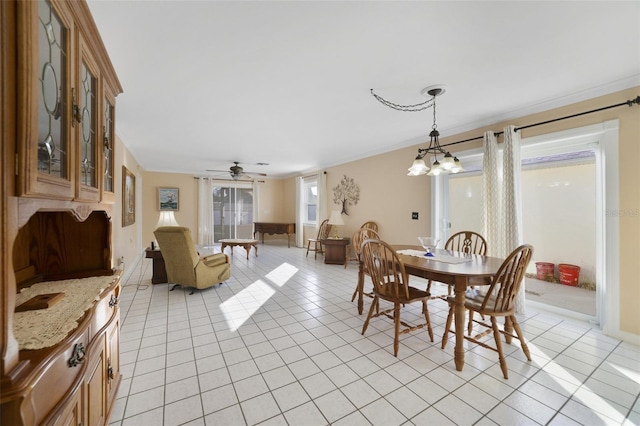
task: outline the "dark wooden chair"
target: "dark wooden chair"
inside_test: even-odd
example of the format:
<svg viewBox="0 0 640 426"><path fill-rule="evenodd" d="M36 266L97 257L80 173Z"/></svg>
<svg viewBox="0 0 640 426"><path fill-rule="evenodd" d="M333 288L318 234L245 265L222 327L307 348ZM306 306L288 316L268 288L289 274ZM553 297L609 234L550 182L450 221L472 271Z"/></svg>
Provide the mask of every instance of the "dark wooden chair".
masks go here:
<svg viewBox="0 0 640 426"><path fill-rule="evenodd" d="M464 338L483 347L493 350L498 353L500 365L505 379L508 379L508 370L502 349L501 334L505 335L508 344L514 336L518 338L522 349L528 360L531 361L530 353L515 315L515 299L521 285L527 267L532 257L533 246L525 244L514 250L505 260L492 280L489 288L484 294L468 295L465 301L465 307L473 318L474 311L490 317L491 324L477 320L472 321L487 328L487 330L473 337L464 335ZM455 297L450 296L446 299L450 306L442 342L442 349L446 346L450 330L454 313ZM495 347L490 346L479 339L493 332ZM505 317L505 324L502 330L498 325L496 317ZM516 335L512 335L512 329L515 330Z"/></svg>
<svg viewBox="0 0 640 426"><path fill-rule="evenodd" d="M430 294L426 291L409 286L408 276L404 266L394 249L385 242L375 239L366 239L361 246L361 253L365 266L372 280L374 298L363 326L362 333L364 335L371 319L375 317L385 316L393 320L395 325L394 342L394 356L397 356L399 348L399 335L426 327L428 331L431 341L433 341L433 334L427 304ZM422 312L425 318L425 323L413 325L401 321L400 314L403 307L412 303L422 303ZM393 304L393 308L382 311L379 310L379 300L383 300ZM406 328L401 329L401 325Z"/></svg>
<svg viewBox="0 0 640 426"><path fill-rule="evenodd" d="M332 225L328 225L328 219L325 219L321 224L317 234L317 237L308 239L308 244L306 254L307 257L310 251L314 251L314 260L317 256L317 254L324 254L324 248L321 240L327 239L331 231ZM311 247L313 243L313 248Z"/></svg>
<svg viewBox="0 0 640 426"><path fill-rule="evenodd" d="M352 235L351 242L352 251L358 263L358 279L355 291L354 292L351 301L352 303L358 296L358 313L362 315L363 309L363 297L365 296L373 298L374 297L372 292L365 292L364 287L365 275L369 275L362 258L361 247L363 242L368 239L379 239L379 235L373 229L365 228L360 228Z"/></svg>

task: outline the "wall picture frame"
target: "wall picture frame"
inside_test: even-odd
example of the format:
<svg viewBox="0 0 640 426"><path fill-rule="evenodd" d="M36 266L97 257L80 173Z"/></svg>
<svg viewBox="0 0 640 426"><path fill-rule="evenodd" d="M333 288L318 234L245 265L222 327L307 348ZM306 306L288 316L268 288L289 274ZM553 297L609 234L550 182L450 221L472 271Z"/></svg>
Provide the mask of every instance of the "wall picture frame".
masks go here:
<svg viewBox="0 0 640 426"><path fill-rule="evenodd" d="M158 211L179 211L179 188L174 188L158 187Z"/></svg>
<svg viewBox="0 0 640 426"><path fill-rule="evenodd" d="M135 223L135 202L136 198L135 191L135 175L123 165L122 170L122 226L125 227Z"/></svg>

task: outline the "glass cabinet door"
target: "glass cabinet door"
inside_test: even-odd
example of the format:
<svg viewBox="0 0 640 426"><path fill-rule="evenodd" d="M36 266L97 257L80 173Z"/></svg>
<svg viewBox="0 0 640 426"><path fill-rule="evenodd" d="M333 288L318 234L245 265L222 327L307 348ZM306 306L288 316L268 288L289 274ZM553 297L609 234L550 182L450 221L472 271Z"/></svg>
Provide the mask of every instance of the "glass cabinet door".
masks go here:
<svg viewBox="0 0 640 426"><path fill-rule="evenodd" d="M102 153L98 157L97 136L103 132L98 130L98 123L101 119L98 110L98 69L81 36L80 38L81 58L76 87L72 89L73 107L73 122L76 129L78 152L76 165L77 171L76 175L78 183L76 194L76 199L84 201L100 201L100 195L99 191L102 184L102 179L99 175L99 161L102 161Z"/></svg>
<svg viewBox="0 0 640 426"><path fill-rule="evenodd" d="M71 111L69 99L70 95L69 88L72 75L69 49L72 44L73 21L68 13L46 0L39 0L35 2L17 2L17 12L20 22L28 23L24 30L18 31L19 44L27 46L37 46L37 48L18 50L18 72L25 77L17 86L19 104L17 110L19 139L18 150L18 195L45 195L50 198L65 199L72 199L74 194L72 166L73 150L71 142Z"/></svg>
<svg viewBox="0 0 640 426"><path fill-rule="evenodd" d="M115 196L114 160L114 103L106 96L104 100L103 111L102 146L103 166L102 174L103 184L103 202L114 202Z"/></svg>

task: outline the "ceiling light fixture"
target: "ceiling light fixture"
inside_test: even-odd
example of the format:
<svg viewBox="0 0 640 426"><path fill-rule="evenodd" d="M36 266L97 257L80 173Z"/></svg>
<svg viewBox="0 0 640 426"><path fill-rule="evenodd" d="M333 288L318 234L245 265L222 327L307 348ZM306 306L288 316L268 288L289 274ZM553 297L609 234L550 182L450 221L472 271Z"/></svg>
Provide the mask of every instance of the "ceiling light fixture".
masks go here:
<svg viewBox="0 0 640 426"><path fill-rule="evenodd" d="M418 154L409 170L408 176L415 176L427 174L431 176L435 176L444 173L457 173L464 170L459 159L441 147L439 141L439 133L437 129L436 118L436 97L445 93L445 86L441 85L436 85L425 88L421 92L422 96L430 96L430 99L420 104L408 105L401 105L389 102L375 93L371 90L372 95L379 101L385 105L396 110L414 112L424 110L433 107L433 122L432 129L429 135L430 139L428 148L418 148ZM433 162L430 169L426 164L423 158L430 154L433 154ZM438 154L442 154L442 162L438 161Z"/></svg>

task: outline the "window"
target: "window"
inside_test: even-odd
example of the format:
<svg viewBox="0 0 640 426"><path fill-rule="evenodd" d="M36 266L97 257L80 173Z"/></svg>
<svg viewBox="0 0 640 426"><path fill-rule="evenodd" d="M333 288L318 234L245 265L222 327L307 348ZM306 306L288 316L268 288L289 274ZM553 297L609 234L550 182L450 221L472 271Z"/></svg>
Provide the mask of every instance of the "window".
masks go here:
<svg viewBox="0 0 640 426"><path fill-rule="evenodd" d="M303 218L304 222L310 224L314 224L317 222L318 204L318 192L317 179L314 177L310 178L304 179L303 190L303 203L304 207Z"/></svg>

